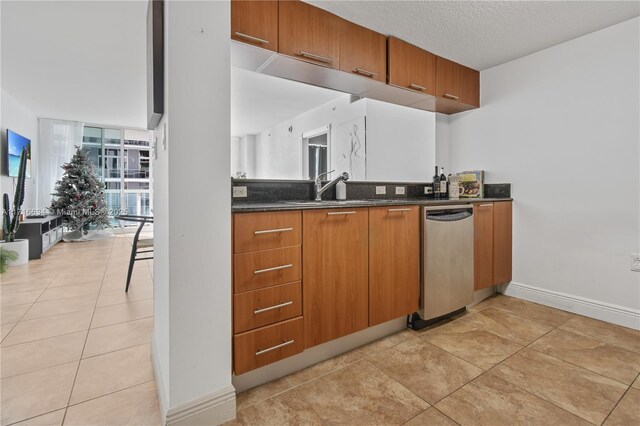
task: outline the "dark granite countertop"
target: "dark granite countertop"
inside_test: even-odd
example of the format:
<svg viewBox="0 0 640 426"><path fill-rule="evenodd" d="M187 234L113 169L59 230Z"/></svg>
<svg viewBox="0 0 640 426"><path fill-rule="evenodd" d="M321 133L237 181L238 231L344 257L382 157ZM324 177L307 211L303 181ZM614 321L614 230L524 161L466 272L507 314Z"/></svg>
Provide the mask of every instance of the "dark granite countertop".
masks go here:
<svg viewBox="0 0 640 426"><path fill-rule="evenodd" d="M405 198L403 199L385 199L351 200L342 201L332 200L325 200L318 202L309 200L291 201L265 202L243 202L232 204L232 212L257 212L318 209L333 208L351 208L408 205L433 206L442 205L470 204L477 203L503 201L511 201L513 198L480 198L476 199L466 198L459 199L437 200L421 198Z"/></svg>

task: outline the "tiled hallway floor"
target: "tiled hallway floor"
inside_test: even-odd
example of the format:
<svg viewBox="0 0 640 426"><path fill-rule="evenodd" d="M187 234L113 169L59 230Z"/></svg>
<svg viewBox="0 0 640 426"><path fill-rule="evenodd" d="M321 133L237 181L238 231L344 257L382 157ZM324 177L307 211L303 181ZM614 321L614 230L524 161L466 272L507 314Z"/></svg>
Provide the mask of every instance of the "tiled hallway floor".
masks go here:
<svg viewBox="0 0 640 426"><path fill-rule="evenodd" d="M640 425L640 332L500 295L486 301L452 321L418 332L406 330L273 382L238 395L238 419L233 423L263 425L298 424L335 424L364 425L374 424L447 425L463 424L506 425L520 424L559 425L577 424ZM0 383L2 425L158 425L159 411L149 352L149 337L153 325L151 265L137 262L129 295L123 291L130 246L122 235L109 240L86 243L58 244L41 260L13 268L1 277L2 329Z"/></svg>
<svg viewBox="0 0 640 426"><path fill-rule="evenodd" d="M144 425L159 424L159 410L153 373L149 353L150 334L153 326L153 290L150 263L136 262L131 287L127 295L124 290L130 247L125 236L119 235L108 240L79 243L58 243L40 260L34 260L25 265L11 268L1 276L1 327L0 362L1 424L40 425L111 425L121 424Z"/></svg>
<svg viewBox="0 0 640 426"><path fill-rule="evenodd" d="M594 320L505 296L498 296L484 302L452 321L420 332L406 330L286 377L237 395L238 417L232 424L263 425L294 424L479 425L640 425L640 332Z"/></svg>

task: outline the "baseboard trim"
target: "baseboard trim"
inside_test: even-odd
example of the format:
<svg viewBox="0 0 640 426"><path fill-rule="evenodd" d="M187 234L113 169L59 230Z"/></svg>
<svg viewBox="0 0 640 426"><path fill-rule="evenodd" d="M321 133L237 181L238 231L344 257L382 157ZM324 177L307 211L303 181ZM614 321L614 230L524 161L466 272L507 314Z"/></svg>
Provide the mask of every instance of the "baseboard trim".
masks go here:
<svg viewBox="0 0 640 426"><path fill-rule="evenodd" d="M564 293L549 290L516 282L512 282L501 286L500 290L503 294L538 303L570 312L604 321L635 329L640 331L640 310L624 307Z"/></svg>
<svg viewBox="0 0 640 426"><path fill-rule="evenodd" d="M211 393L203 396L176 407L170 408L166 414L166 425L194 426L201 425L218 425L235 418L236 414L236 397L235 388L230 385Z"/></svg>
<svg viewBox="0 0 640 426"><path fill-rule="evenodd" d="M156 383L157 392L159 403L160 408L161 418L165 418L167 411L167 400L166 389L163 382L162 376L162 372L158 357L158 351L156 342L155 337L152 332L151 339L151 343L150 348L152 364Z"/></svg>

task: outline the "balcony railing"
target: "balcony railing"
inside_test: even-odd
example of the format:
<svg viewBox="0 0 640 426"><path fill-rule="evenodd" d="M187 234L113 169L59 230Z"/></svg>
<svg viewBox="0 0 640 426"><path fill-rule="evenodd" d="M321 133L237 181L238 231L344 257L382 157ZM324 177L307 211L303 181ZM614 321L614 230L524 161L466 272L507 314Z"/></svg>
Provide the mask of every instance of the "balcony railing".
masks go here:
<svg viewBox="0 0 640 426"><path fill-rule="evenodd" d="M150 174L149 170L135 169L137 170L124 170L124 179L150 179ZM104 177L108 179L116 179L121 177L121 169L104 169Z"/></svg>

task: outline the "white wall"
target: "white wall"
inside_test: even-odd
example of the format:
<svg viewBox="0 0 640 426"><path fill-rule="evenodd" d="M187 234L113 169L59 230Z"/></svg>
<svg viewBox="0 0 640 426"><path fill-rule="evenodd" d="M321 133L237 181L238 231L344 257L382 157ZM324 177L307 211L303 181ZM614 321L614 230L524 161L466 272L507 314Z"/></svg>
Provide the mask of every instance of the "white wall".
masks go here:
<svg viewBox="0 0 640 426"><path fill-rule="evenodd" d="M166 84L166 114L155 133L159 140L158 158L154 165L155 218L154 305L155 320L152 349L159 394L164 421L173 424L217 424L235 417L235 393L231 381L231 226L229 186L230 166L230 95L229 32L230 10L229 1L211 2L185 1L181 2L165 2ZM162 149L162 140L165 121L167 125L167 150Z"/></svg>
<svg viewBox="0 0 640 426"><path fill-rule="evenodd" d="M489 182L512 182L514 202L513 261L513 282L541 289L549 301L569 310L575 310L640 328L640 273L630 271L630 253L640 253L640 84L640 17L631 20L487 70L481 73L482 108L450 117L451 159L454 170L485 168ZM565 293L568 297L564 302L549 293ZM600 306L589 311L588 305L591 301Z"/></svg>
<svg viewBox="0 0 640 426"><path fill-rule="evenodd" d="M9 194L11 203L13 203L14 183L18 179L8 177L8 168L6 156L7 143L6 136L6 130L10 129L23 136L31 140L31 152L32 156L31 169L31 177L26 179L25 186L25 200L23 205L23 209L27 209L36 208L36 199L37 195L36 186L37 179L38 126L37 118L30 110L2 88L0 102L0 127L2 144L1 149L2 172L0 180L1 187L0 192Z"/></svg>
<svg viewBox="0 0 640 426"><path fill-rule="evenodd" d="M366 145L367 181L423 182L430 181L433 174L435 162L435 128L435 113L367 99Z"/></svg>

